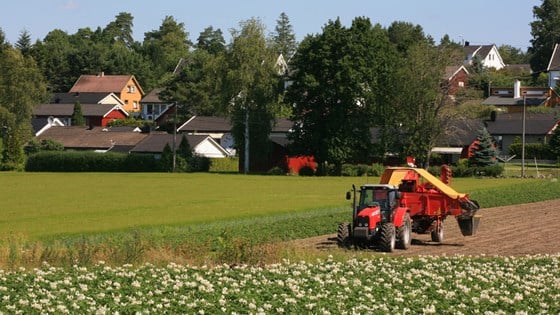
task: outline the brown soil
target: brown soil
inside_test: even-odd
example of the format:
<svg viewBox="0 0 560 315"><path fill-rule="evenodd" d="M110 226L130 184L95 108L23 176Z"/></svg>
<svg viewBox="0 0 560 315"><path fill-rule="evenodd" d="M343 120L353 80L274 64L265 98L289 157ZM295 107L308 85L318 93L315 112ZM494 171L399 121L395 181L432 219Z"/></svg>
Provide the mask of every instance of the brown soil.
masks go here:
<svg viewBox="0 0 560 315"><path fill-rule="evenodd" d="M391 255L409 256L414 255L489 255L512 256L543 254L560 254L560 199L548 201L518 205L482 209L478 212L482 217L478 231L474 236L462 236L457 223L453 217L448 217L444 224L444 239L442 243L432 242L429 234L412 234L412 246L406 250L395 250ZM336 234L327 235L293 241L294 246L308 250L325 251L346 251L337 246L336 239ZM366 249L374 253L376 249ZM337 231L335 226L332 231Z"/></svg>

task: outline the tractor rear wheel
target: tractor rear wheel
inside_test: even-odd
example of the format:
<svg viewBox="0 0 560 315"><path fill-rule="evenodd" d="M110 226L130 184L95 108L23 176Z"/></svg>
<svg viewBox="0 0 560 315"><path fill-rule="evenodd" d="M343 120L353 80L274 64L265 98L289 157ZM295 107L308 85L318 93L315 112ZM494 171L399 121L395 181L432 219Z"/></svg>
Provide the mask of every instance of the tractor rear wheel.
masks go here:
<svg viewBox="0 0 560 315"><path fill-rule="evenodd" d="M396 237L396 230L394 224L390 222L386 222L388 223L383 223L381 226L379 238L379 246L382 251L387 252L391 252L395 249Z"/></svg>
<svg viewBox="0 0 560 315"><path fill-rule="evenodd" d="M402 249L407 249L410 247L411 243L411 237L412 225L409 213L405 213L402 226L398 228L397 235L397 248Z"/></svg>
<svg viewBox="0 0 560 315"><path fill-rule="evenodd" d="M444 233L443 222L442 223L441 221L436 223L436 226L434 230L432 230L431 234L431 238L433 242L437 242L439 243L443 242L444 237Z"/></svg>
<svg viewBox="0 0 560 315"><path fill-rule="evenodd" d="M346 222L345 222L338 224L337 237L337 242L340 247L348 248L350 247L352 243L351 238L351 227L350 223Z"/></svg>

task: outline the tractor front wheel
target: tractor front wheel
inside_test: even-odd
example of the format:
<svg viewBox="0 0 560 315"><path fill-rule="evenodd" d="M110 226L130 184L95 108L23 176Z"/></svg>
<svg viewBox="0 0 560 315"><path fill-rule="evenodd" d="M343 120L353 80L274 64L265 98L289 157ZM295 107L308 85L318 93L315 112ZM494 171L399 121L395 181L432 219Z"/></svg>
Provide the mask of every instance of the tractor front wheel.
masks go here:
<svg viewBox="0 0 560 315"><path fill-rule="evenodd" d="M398 239L397 244L397 248L402 249L407 249L410 247L411 243L411 237L412 225L410 217L408 213L406 213L403 220L403 224L402 226L398 228L397 239Z"/></svg>
<svg viewBox="0 0 560 315"><path fill-rule="evenodd" d="M351 227L350 223L346 222L344 222L339 224L337 234L337 242L340 247L348 248L350 247L352 243L351 238Z"/></svg>
<svg viewBox="0 0 560 315"><path fill-rule="evenodd" d="M437 242L439 243L443 242L444 236L444 232L443 223L442 221L438 221L434 230L432 230L431 234L431 238L433 242Z"/></svg>
<svg viewBox="0 0 560 315"><path fill-rule="evenodd" d="M379 238L379 246L382 251L387 252L391 252L395 249L396 239L396 230L394 224L390 222L386 222L388 223L383 223L381 226Z"/></svg>

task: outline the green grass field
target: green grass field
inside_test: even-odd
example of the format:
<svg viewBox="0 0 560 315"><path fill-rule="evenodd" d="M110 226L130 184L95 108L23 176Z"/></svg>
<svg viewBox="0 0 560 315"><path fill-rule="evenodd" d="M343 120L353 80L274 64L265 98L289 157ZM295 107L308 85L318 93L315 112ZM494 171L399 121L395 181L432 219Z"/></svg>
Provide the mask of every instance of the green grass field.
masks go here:
<svg viewBox="0 0 560 315"><path fill-rule="evenodd" d="M348 206L348 202L344 200L344 193L354 184L358 185L368 182L377 183L379 178L268 176L255 176L211 174L111 173L0 173L0 199L2 214L0 221L0 233L17 233L33 239L66 234L93 233L116 231L132 228L155 226L179 226L202 222L218 222L226 220L257 217L283 213L290 213L317 209ZM537 180L454 178L452 185L457 191L474 194L502 187L514 187L520 182L526 183Z"/></svg>
<svg viewBox="0 0 560 315"><path fill-rule="evenodd" d="M22 233L32 238L52 235L111 231L142 226L177 225L266 215L344 205L344 193L356 179L349 178L283 177L202 174L120 173L0 173L2 218L0 222L0 232Z"/></svg>
<svg viewBox="0 0 560 315"><path fill-rule="evenodd" d="M283 253L277 242L334 233L339 222L351 220L350 203L344 199L345 192L350 189L352 184L377 183L380 178L348 177L251 176L228 174L95 173L0 173L0 210L0 267L15 268L19 266L37 267L44 261L57 265L91 264L98 260L104 260L112 264L151 262L164 264L171 261L200 264L213 263L258 263L279 261L291 253ZM451 186L460 192L470 194L483 208L559 198L560 182L556 179L522 179L518 178L496 179L456 178Z"/></svg>

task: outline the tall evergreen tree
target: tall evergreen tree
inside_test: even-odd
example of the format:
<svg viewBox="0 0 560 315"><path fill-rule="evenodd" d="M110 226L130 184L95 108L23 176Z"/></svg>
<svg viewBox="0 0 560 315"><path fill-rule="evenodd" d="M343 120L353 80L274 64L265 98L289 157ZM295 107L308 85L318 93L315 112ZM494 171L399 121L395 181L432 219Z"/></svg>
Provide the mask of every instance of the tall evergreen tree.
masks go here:
<svg viewBox="0 0 560 315"><path fill-rule="evenodd" d="M481 167L493 165L497 163L496 158L497 154L494 143L492 137L488 132L486 128L482 128L478 133L476 143L471 150L471 156L469 159L469 165Z"/></svg>
<svg viewBox="0 0 560 315"><path fill-rule="evenodd" d="M17 42L16 41L15 47L20 50L21 54L24 56L29 56L31 53L32 46L31 41L31 36L27 30L23 30L20 34L20 35Z"/></svg>
<svg viewBox="0 0 560 315"><path fill-rule="evenodd" d="M197 44L196 45L197 49L202 49L213 55L216 55L225 52L226 49L225 44L225 40L222 33L221 29L214 30L212 26L209 26L202 31L199 36L197 40Z"/></svg>
<svg viewBox="0 0 560 315"><path fill-rule="evenodd" d="M82 112L82 108L80 102L76 102L74 105L74 107L73 112L71 117L72 123L72 125L77 126L85 126L86 123Z"/></svg>
<svg viewBox="0 0 560 315"><path fill-rule="evenodd" d="M288 60L292 57L295 52L297 48L297 44L293 28L286 13L282 12L277 22L273 36L274 46L278 53L283 55L286 60Z"/></svg>
<svg viewBox="0 0 560 315"><path fill-rule="evenodd" d="M111 42L118 42L123 43L126 47L130 48L134 45L133 32L133 16L129 13L125 12L121 12L116 16L114 21L110 22L103 31L104 36Z"/></svg>

